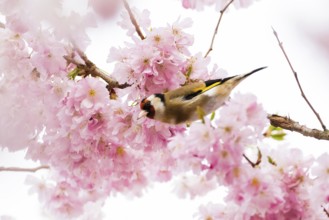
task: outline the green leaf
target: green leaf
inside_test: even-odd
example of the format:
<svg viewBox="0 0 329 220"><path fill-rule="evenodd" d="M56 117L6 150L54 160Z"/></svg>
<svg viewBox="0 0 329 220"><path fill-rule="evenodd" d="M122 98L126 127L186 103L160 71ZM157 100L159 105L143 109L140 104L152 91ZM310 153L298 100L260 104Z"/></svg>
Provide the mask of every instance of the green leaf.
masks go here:
<svg viewBox="0 0 329 220"><path fill-rule="evenodd" d="M286 134L284 133L279 133L275 134L271 134L271 138L272 138L276 140L280 141L284 140L284 138Z"/></svg>
<svg viewBox="0 0 329 220"><path fill-rule="evenodd" d="M279 127L275 127L271 125L270 125L266 132L264 134L265 137L270 137L274 139L275 140L281 141L285 139L283 138L287 135L284 130L285 129L283 129Z"/></svg>
<svg viewBox="0 0 329 220"><path fill-rule="evenodd" d="M75 78L79 73L79 68L77 67L68 73L68 77L70 80L74 80Z"/></svg>
<svg viewBox="0 0 329 220"><path fill-rule="evenodd" d="M212 112L211 116L210 117L211 122L215 117L215 112Z"/></svg>
<svg viewBox="0 0 329 220"><path fill-rule="evenodd" d="M275 166L277 166L276 162L273 160L274 159L269 156L267 156L268 160L269 163Z"/></svg>

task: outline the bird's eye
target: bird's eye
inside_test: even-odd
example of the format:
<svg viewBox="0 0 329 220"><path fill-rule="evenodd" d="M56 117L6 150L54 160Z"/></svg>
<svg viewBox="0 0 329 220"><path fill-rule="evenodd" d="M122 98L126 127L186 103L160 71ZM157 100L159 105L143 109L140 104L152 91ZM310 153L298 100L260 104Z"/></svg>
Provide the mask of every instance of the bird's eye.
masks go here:
<svg viewBox="0 0 329 220"><path fill-rule="evenodd" d="M144 107L145 109L149 109L151 106L151 104L148 100L146 103L145 101Z"/></svg>

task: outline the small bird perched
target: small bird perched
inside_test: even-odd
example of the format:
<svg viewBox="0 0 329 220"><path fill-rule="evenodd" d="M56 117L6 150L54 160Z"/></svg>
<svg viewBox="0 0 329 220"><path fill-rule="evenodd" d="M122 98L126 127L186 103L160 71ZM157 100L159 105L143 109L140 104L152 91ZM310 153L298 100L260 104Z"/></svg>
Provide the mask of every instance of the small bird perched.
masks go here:
<svg viewBox="0 0 329 220"><path fill-rule="evenodd" d="M206 115L210 114L224 104L233 89L244 79L252 74L267 67L262 67L245 74L233 76L222 79L217 79L201 82L197 82L186 85L174 90L169 91L165 93L157 93L143 99L140 104L141 112L139 117L147 116L146 117L167 123L173 124L188 123L200 119L200 114L197 112L201 110Z"/></svg>

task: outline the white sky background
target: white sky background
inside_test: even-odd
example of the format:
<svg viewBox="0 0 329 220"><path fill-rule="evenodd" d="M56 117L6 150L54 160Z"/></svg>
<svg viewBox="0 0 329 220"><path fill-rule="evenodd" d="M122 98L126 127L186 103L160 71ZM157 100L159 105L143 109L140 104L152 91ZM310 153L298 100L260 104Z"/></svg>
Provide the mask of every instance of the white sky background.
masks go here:
<svg viewBox="0 0 329 220"><path fill-rule="evenodd" d="M307 34L311 32L327 29L329 34L329 2L325 0L260 0L247 9L236 10L232 8L224 16L214 45L214 49L210 54L212 61L227 71L229 75L244 73L258 67L268 66L268 69L262 71L249 78L236 88L235 91L254 93L265 108L268 113L278 113L282 115L288 115L293 119L312 128L321 128L315 117L302 98L292 73L282 54L272 33L271 26L276 29L293 64L306 94L313 105L321 116L325 124L329 127L329 83L329 57L314 44ZM104 219L125 220L132 219L154 220L183 219L192 219L200 202L208 203L207 199L197 199L193 201L179 199L171 193L173 186L169 184L156 184L143 197L128 200L121 196L110 198L103 209L104 213ZM179 17L192 17L195 25L187 31L195 36L194 46L192 52L196 53L200 51L204 54L208 50L210 42L219 14L211 8L201 12L181 9L179 1L171 0L154 1L148 0L131 0L130 4L139 8L146 8L151 10L152 27L164 26L175 21ZM43 215L36 195L28 196L28 188L23 184L27 173L1 172L0 177L0 220L2 215L8 215L18 220L33 219L51 219ZM106 63L110 46L123 46L123 39L129 41L124 31L115 25L116 21L110 21L102 24L99 29L93 29L89 31L92 43L87 52L88 57L104 70L111 72L113 66ZM289 133L286 141L290 146L305 149L305 152L317 155L322 152L329 151L328 141L319 141L312 138L307 138L295 133ZM34 163L24 160L24 152L19 152L14 154L0 151L0 166L34 167ZM222 199L220 193L209 196L213 199ZM82 5L81 1L73 0L72 6ZM39 171L36 175L42 176L46 171Z"/></svg>

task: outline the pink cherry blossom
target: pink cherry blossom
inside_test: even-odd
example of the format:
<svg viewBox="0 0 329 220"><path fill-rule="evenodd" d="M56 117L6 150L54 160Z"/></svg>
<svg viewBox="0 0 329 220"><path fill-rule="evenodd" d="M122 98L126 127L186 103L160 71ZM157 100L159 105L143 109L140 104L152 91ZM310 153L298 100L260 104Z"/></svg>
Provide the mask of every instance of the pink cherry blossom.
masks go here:
<svg viewBox="0 0 329 220"><path fill-rule="evenodd" d="M193 79L197 79L208 80L209 78L208 74L209 72L207 68L208 63L209 65L210 59L209 57L205 58L203 56L201 53L200 51L199 53L194 56L190 57L187 61L186 70L183 71Z"/></svg>
<svg viewBox="0 0 329 220"><path fill-rule="evenodd" d="M209 219L234 219L234 217L233 213L238 213L238 206L229 206L229 208L228 208L221 204L207 203L209 204L200 206L199 211L200 212L196 214L200 220Z"/></svg>
<svg viewBox="0 0 329 220"><path fill-rule="evenodd" d="M108 92L104 83L94 78L90 77L87 77L81 80L80 80L76 87L74 89L69 95L73 98L68 98L67 103L68 101L68 105L74 107L76 111L83 111L84 109L88 109L92 108L96 110L102 107L104 103L108 102Z"/></svg>
<svg viewBox="0 0 329 220"><path fill-rule="evenodd" d="M190 53L188 49L188 47L192 45L194 41L193 35L190 34L185 32L184 29L189 28L192 26L193 22L192 20L188 18L183 18L185 19L178 18L171 26L172 31L177 50L186 55L190 55Z"/></svg>
<svg viewBox="0 0 329 220"><path fill-rule="evenodd" d="M217 182L215 179L216 178L208 180L206 177L202 176L196 176L192 175L194 176L184 176L175 182L175 191L180 198L184 198L189 197L193 199L198 196L203 196L207 194L209 192L215 189L218 187Z"/></svg>
<svg viewBox="0 0 329 220"><path fill-rule="evenodd" d="M67 65L66 61L63 56L66 55L67 51L63 44L59 43L54 37L51 33L43 32L41 36L41 34L37 37L35 36L27 35L26 38L30 48L33 49L33 52L30 59L32 64L37 70L41 75L41 77L47 77L54 74L66 74L67 68L66 70Z"/></svg>
<svg viewBox="0 0 329 220"><path fill-rule="evenodd" d="M140 27L145 31L150 27L151 21L149 17L150 16L150 12L147 10L139 11L137 8L133 7L132 9L131 7L132 13L133 13L136 20ZM131 22L130 21L129 15L128 12L125 11L121 13L121 19L118 23L118 25L127 30L127 34L128 36L132 36L135 32L135 28Z"/></svg>
<svg viewBox="0 0 329 220"><path fill-rule="evenodd" d="M327 153L323 153L317 160L317 164L312 170L312 174L316 176L318 178L323 180L324 181L328 180L329 176L329 154Z"/></svg>

